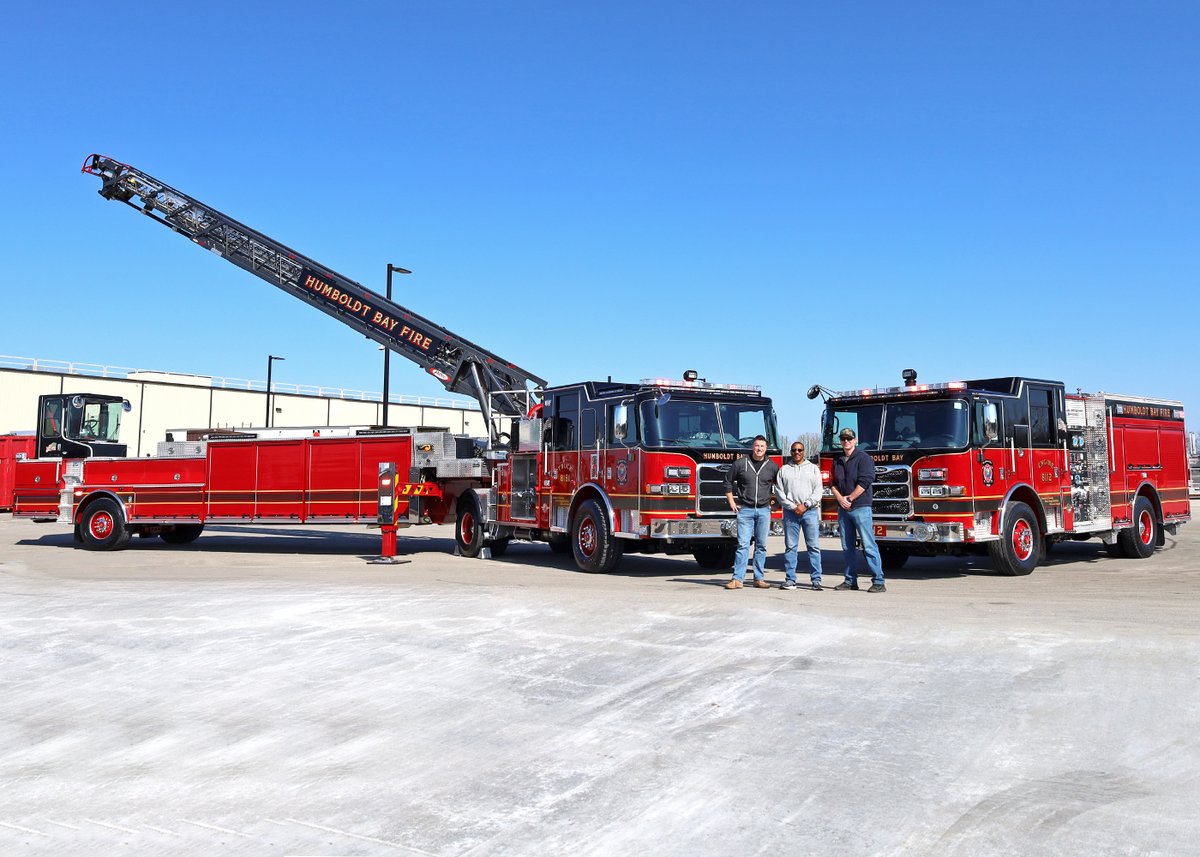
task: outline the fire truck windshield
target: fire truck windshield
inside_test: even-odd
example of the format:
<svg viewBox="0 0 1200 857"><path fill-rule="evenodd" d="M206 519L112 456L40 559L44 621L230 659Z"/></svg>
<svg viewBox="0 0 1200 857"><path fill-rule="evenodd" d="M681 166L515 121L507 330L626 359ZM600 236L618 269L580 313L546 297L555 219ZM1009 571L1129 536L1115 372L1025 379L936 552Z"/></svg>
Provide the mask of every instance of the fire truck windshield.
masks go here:
<svg viewBox="0 0 1200 857"><path fill-rule="evenodd" d="M968 405L964 399L931 401L907 401L863 404L845 407L831 406L824 415L823 452L834 452L841 449L836 437L841 430L851 427L858 435L859 447L865 450L920 448L964 448L968 442Z"/></svg>
<svg viewBox="0 0 1200 857"><path fill-rule="evenodd" d="M779 446L774 416L769 404L731 401L694 400L670 396L658 400L648 399L639 403L644 443L650 447L689 447L746 449L757 435L766 436L769 451L778 451Z"/></svg>
<svg viewBox="0 0 1200 857"><path fill-rule="evenodd" d="M65 436L70 439L116 443L118 439L123 405L121 401L98 402L83 400L77 408L74 403L68 408Z"/></svg>

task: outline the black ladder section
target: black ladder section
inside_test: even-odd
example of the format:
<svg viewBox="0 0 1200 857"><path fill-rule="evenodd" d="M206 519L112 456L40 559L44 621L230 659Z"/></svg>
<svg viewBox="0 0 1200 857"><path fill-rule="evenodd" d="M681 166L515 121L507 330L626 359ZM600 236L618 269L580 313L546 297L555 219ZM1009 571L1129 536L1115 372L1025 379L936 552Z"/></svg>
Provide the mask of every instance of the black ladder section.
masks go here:
<svg viewBox="0 0 1200 857"><path fill-rule="evenodd" d="M290 294L305 301L371 339L414 362L443 383L448 391L473 396L479 403L489 425L492 411L514 416L526 415L520 404L525 397L508 395L513 392L526 392L528 384L544 388L546 381L532 374L274 240L250 228L137 169L95 153L85 161L82 171L102 178L100 193L106 199L121 201Z"/></svg>

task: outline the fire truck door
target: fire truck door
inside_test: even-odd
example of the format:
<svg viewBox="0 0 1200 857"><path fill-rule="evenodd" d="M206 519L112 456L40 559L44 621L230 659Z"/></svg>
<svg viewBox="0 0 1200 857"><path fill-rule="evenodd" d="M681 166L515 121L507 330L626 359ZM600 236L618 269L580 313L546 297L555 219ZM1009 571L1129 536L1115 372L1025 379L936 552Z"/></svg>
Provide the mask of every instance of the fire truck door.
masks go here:
<svg viewBox="0 0 1200 857"><path fill-rule="evenodd" d="M597 430L598 425L601 421L597 417L598 409L602 414L602 406L598 407L588 404L581 409L580 430L580 439L581 455L584 459L581 463L585 470L583 477L588 481L601 483L603 474L603 451L601 443L600 434Z"/></svg>
<svg viewBox="0 0 1200 857"><path fill-rule="evenodd" d="M556 525L559 520L566 521L562 511L568 508L575 491L586 479L586 474L580 473L580 439L579 435L580 421L580 388L575 388L568 391L555 393L552 397L552 419L549 476L551 481L549 502L551 519Z"/></svg>
<svg viewBox="0 0 1200 857"><path fill-rule="evenodd" d="M1061 391L1050 385L1031 384L1028 389L1029 423L1031 483L1041 498L1046 513L1048 529L1063 529L1067 523L1065 512L1070 496L1070 474L1065 458L1066 426L1064 418Z"/></svg>

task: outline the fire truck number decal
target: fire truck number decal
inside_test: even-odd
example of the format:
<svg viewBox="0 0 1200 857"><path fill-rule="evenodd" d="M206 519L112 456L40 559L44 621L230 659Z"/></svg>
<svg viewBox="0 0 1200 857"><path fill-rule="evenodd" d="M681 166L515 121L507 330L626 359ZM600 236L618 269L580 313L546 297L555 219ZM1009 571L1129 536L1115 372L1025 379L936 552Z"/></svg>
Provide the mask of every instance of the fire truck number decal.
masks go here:
<svg viewBox="0 0 1200 857"><path fill-rule="evenodd" d="M875 536L882 537L887 537L887 530L886 526L880 525L874 525L873 528Z"/></svg>

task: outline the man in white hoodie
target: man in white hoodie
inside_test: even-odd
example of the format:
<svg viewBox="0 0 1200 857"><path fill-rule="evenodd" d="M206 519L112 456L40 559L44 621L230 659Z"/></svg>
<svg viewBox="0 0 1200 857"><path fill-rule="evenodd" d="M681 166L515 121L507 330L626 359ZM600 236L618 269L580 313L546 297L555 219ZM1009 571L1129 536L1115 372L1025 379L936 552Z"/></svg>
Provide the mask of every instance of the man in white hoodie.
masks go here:
<svg viewBox="0 0 1200 857"><path fill-rule="evenodd" d="M796 590L796 572L798 561L799 533L803 530L812 591L821 591L822 566L819 542L819 526L822 483L819 467L805 459L805 448L803 442L797 441L790 446L790 460L780 468L776 478L774 492L783 512L785 547L784 559L785 579L781 589Z"/></svg>

